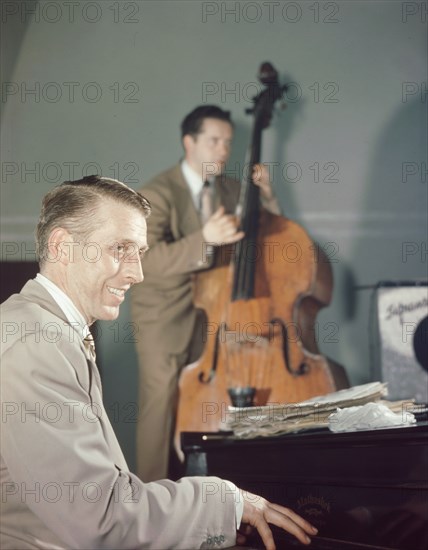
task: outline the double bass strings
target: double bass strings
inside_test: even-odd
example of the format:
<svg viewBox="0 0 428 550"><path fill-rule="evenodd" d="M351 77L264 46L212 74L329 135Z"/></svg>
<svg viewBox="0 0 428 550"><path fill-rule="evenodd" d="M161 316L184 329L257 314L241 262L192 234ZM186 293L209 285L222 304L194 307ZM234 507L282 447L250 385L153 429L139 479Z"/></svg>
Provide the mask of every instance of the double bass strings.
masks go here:
<svg viewBox="0 0 428 550"><path fill-rule="evenodd" d="M258 335L249 335L245 337L240 333L232 331L228 331L224 333L222 350L226 368L226 374L227 386L230 388L236 388L253 387L257 389L270 387L271 382L272 350L270 342L268 338Z"/></svg>

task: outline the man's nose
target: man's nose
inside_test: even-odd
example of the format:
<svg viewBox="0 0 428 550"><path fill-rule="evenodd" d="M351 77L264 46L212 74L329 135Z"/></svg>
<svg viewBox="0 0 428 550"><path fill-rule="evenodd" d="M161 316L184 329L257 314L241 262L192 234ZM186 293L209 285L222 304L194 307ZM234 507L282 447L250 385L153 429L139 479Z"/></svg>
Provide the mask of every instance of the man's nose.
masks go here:
<svg viewBox="0 0 428 550"><path fill-rule="evenodd" d="M230 150L228 145L227 144L223 142L219 142L219 153L223 158L227 158Z"/></svg>
<svg viewBox="0 0 428 550"><path fill-rule="evenodd" d="M136 283L139 283L143 281L144 279L144 275L143 271L142 264L141 260L138 257L138 260L136 264L138 268L137 270L136 277Z"/></svg>
<svg viewBox="0 0 428 550"><path fill-rule="evenodd" d="M133 256L135 257L128 258L128 260L125 264L125 273L127 277L131 278L134 284L142 282L144 278L143 270L141 260L139 257Z"/></svg>

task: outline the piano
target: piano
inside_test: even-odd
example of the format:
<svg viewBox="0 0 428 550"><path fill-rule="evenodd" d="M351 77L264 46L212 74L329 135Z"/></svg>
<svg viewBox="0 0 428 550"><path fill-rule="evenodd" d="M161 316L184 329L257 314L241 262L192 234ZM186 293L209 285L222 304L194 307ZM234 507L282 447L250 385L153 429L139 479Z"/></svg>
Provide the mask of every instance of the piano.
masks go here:
<svg viewBox="0 0 428 550"><path fill-rule="evenodd" d="M244 440L235 438L231 433L207 433L183 432L181 444L185 457L186 475L214 475L233 481L241 488L293 509L316 526L319 530L310 547L321 550L428 550L428 421L408 427L346 433L333 433L323 430L273 437ZM305 547L289 535L274 529L277 548ZM252 542L252 548L260 548L260 539Z"/></svg>

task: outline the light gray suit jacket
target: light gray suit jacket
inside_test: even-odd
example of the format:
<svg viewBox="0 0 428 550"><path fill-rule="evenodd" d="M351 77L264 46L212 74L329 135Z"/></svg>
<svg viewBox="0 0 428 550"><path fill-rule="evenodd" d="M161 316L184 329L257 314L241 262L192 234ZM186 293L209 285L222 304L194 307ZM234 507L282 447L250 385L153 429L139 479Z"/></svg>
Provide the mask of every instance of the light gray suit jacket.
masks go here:
<svg viewBox="0 0 428 550"><path fill-rule="evenodd" d="M100 378L96 365L88 358L79 335L67 321L62 311L40 284L32 280L27 283L20 293L12 296L1 306L1 398L2 404L1 447L1 546L2 550L31 549L113 549L222 548L235 544L235 496L220 478L185 478L176 484L168 480L145 484L129 471L102 402Z"/></svg>

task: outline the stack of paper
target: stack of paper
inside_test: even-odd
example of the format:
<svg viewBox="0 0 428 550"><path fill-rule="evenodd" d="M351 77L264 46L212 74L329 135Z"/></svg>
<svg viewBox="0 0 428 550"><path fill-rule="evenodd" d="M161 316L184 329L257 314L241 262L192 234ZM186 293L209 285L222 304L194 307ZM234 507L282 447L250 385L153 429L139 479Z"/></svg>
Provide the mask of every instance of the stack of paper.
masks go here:
<svg viewBox="0 0 428 550"><path fill-rule="evenodd" d="M339 408L363 405L370 402L377 402L387 395L386 383L374 382L338 391L330 394L315 397L299 403L271 404L257 407L239 408L229 407L226 420L222 428L234 432L235 436L242 438L252 438L262 436L271 436L328 426L328 416ZM386 401L381 401L393 410L402 410L406 402L400 402L390 403Z"/></svg>

